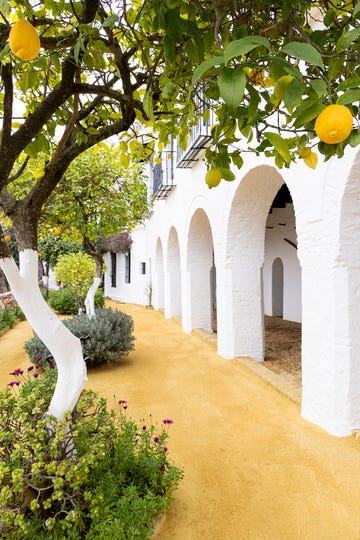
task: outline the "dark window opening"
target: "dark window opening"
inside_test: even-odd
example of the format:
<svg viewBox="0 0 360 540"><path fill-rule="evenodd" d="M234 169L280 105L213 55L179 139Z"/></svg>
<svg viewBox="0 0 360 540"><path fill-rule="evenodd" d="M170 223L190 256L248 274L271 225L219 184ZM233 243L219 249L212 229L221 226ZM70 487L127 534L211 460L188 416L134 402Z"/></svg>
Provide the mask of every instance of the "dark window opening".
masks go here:
<svg viewBox="0 0 360 540"><path fill-rule="evenodd" d="M116 287L116 282L117 264L117 256L115 252L111 252L111 285L112 287Z"/></svg>
<svg viewBox="0 0 360 540"><path fill-rule="evenodd" d="M130 251L126 253L125 254L125 283L130 283L131 281L131 262Z"/></svg>
<svg viewBox="0 0 360 540"><path fill-rule="evenodd" d="M146 264L145 262L141 262L140 265L140 272L142 275L146 274Z"/></svg>

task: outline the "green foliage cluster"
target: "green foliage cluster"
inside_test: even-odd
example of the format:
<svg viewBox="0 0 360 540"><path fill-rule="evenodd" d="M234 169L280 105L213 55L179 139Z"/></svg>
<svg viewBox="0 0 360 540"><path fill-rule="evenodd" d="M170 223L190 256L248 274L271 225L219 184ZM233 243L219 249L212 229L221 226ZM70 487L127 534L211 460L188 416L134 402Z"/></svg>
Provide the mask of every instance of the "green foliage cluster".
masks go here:
<svg viewBox="0 0 360 540"><path fill-rule="evenodd" d="M48 370L41 375L32 371L32 365L26 373L19 369L13 372L14 379L0 395L0 538L16 540L48 540L68 538L74 540L147 539L151 537L151 528L156 517L166 510L183 473L169 461L166 444L168 419L160 428L154 424L140 425L126 417L126 402L122 400L110 412L104 399L100 399L91 391L83 392L73 412L62 423L45 414L54 389L57 370Z"/></svg>
<svg viewBox="0 0 360 540"><path fill-rule="evenodd" d="M0 305L0 330L10 327L18 320L24 320L24 314L19 306L7 306L1 307Z"/></svg>
<svg viewBox="0 0 360 540"><path fill-rule="evenodd" d="M61 237L52 233L50 233L45 236L41 237L38 241L38 248L39 256L40 260L46 262L47 266L53 268L56 264L60 256L64 254L82 252L83 248L81 244L77 242L69 240L65 240Z"/></svg>
<svg viewBox="0 0 360 540"><path fill-rule="evenodd" d="M83 252L79 252L75 253L66 253L59 256L58 261L54 268L56 279L57 281L61 282L61 286L69 289L73 294L75 301L75 305L78 310L81 306L81 300L86 294L93 281L95 273L95 261L91 256Z"/></svg>
<svg viewBox="0 0 360 540"><path fill-rule="evenodd" d="M75 295L71 289L67 287L65 287L55 291L50 291L48 295L48 300L51 307L56 311L61 314L77 314L78 310L75 299ZM99 288L96 292L95 297L95 306L99 308L103 307L105 302L103 294L103 290ZM86 295L82 295L79 299L80 304L84 306L85 296Z"/></svg>
<svg viewBox="0 0 360 540"><path fill-rule="evenodd" d="M95 309L95 317L90 319L85 315L80 315L63 321L65 324L75 336L84 338L88 336L90 337L84 341L84 355L86 359L87 366L91 368L106 363L112 363L120 361L122 357L130 351L134 349L134 339L133 332L134 326L132 317L118 310L113 310L110 308ZM34 364L38 365L41 358L42 361L41 365L46 364L46 358L51 354L37 335L35 335L23 345L30 359Z"/></svg>

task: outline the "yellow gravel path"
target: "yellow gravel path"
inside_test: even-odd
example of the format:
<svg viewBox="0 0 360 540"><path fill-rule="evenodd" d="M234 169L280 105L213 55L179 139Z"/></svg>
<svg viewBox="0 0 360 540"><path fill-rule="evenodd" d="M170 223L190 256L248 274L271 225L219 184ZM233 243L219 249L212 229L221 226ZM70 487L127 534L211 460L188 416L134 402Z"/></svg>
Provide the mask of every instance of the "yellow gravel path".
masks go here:
<svg viewBox="0 0 360 540"><path fill-rule="evenodd" d="M360 540L360 442L352 438L335 438L303 420L296 405L236 360L230 361L218 356L213 346L198 335L184 335L178 322L164 319L161 313L138 305L110 303L130 314L135 320L136 349L117 366L103 367L90 372L87 386L107 397L110 405L119 399L127 399L129 415L138 420L151 418L160 424L163 418L173 418L168 444L172 461L184 468L185 476L155 540ZM0 338L0 382L2 386L10 380L9 371L28 364L21 343L32 334L25 321Z"/></svg>

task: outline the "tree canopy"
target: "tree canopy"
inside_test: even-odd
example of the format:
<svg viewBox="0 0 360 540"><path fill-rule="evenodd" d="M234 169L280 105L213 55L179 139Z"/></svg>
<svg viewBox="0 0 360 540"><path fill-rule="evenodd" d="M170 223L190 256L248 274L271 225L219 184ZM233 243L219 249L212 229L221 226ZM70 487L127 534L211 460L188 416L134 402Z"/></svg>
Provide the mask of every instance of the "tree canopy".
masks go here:
<svg viewBox="0 0 360 540"><path fill-rule="evenodd" d="M360 5L357 1L339 0L313 2L306 0L270 2L266 0L245 1L205 0L132 0L33 1L1 0L0 29L1 92L0 113L3 119L0 148L0 206L13 223L20 249L36 247L37 226L43 206L73 160L85 150L112 136L122 134L119 150L125 164L130 154L143 151L141 135L147 134L147 151L163 147L171 136L177 137L181 146L185 146L190 125L196 122L198 115L208 116L210 107L216 111L216 120L212 128L213 144L206 153L209 166L228 169L232 163L241 167L244 151L273 156L278 167L287 166L314 149L328 158L334 155L341 157L347 145L357 146L360 139L358 131L359 101L359 29ZM346 141L335 144L320 143L313 130L316 116L330 103L343 104L352 111L355 126ZM17 19L30 20L40 36L40 54L32 61L24 61L10 51L8 40L10 29ZM29 169L36 181L19 196L12 193L11 184ZM0 256L7 255L6 244L1 241ZM39 155L47 156L39 165Z"/></svg>

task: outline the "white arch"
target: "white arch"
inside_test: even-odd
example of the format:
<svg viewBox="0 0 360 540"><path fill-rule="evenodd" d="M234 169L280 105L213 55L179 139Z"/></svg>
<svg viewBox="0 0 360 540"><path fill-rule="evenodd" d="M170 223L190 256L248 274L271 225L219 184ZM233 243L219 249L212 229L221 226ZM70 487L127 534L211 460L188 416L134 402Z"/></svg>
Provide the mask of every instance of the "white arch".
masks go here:
<svg viewBox="0 0 360 540"><path fill-rule="evenodd" d="M155 278L154 282L153 299L154 309L164 309L164 260L162 242L160 238L158 238L156 243L155 258L155 270L154 274Z"/></svg>
<svg viewBox="0 0 360 540"><path fill-rule="evenodd" d="M189 226L187 237L186 262L186 283L187 295L185 307L186 311L186 318L183 322L183 327L185 331L190 331L194 328L203 328L208 330L212 330L211 293L211 269L213 265L213 237L209 220L206 212L202 209L198 207L193 214Z"/></svg>
<svg viewBox="0 0 360 540"><path fill-rule="evenodd" d="M166 289L167 293L165 295L166 299L165 306L165 317L176 317L181 318L182 311L181 304L182 291L181 280L181 263L179 242L178 235L176 228L172 226L169 232L167 246L167 253L166 274L167 272Z"/></svg>
<svg viewBox="0 0 360 540"><path fill-rule="evenodd" d="M276 169L270 166L264 165L250 170L241 181L233 198L229 215L226 236L225 265L220 269L217 262L219 283L227 283L227 287L223 288L218 287L218 352L229 359L237 356L249 356L261 362L264 358L264 343L262 283L262 267L264 259L264 250L265 228L268 212L275 195L283 183L283 179ZM229 312L232 316L229 322Z"/></svg>

